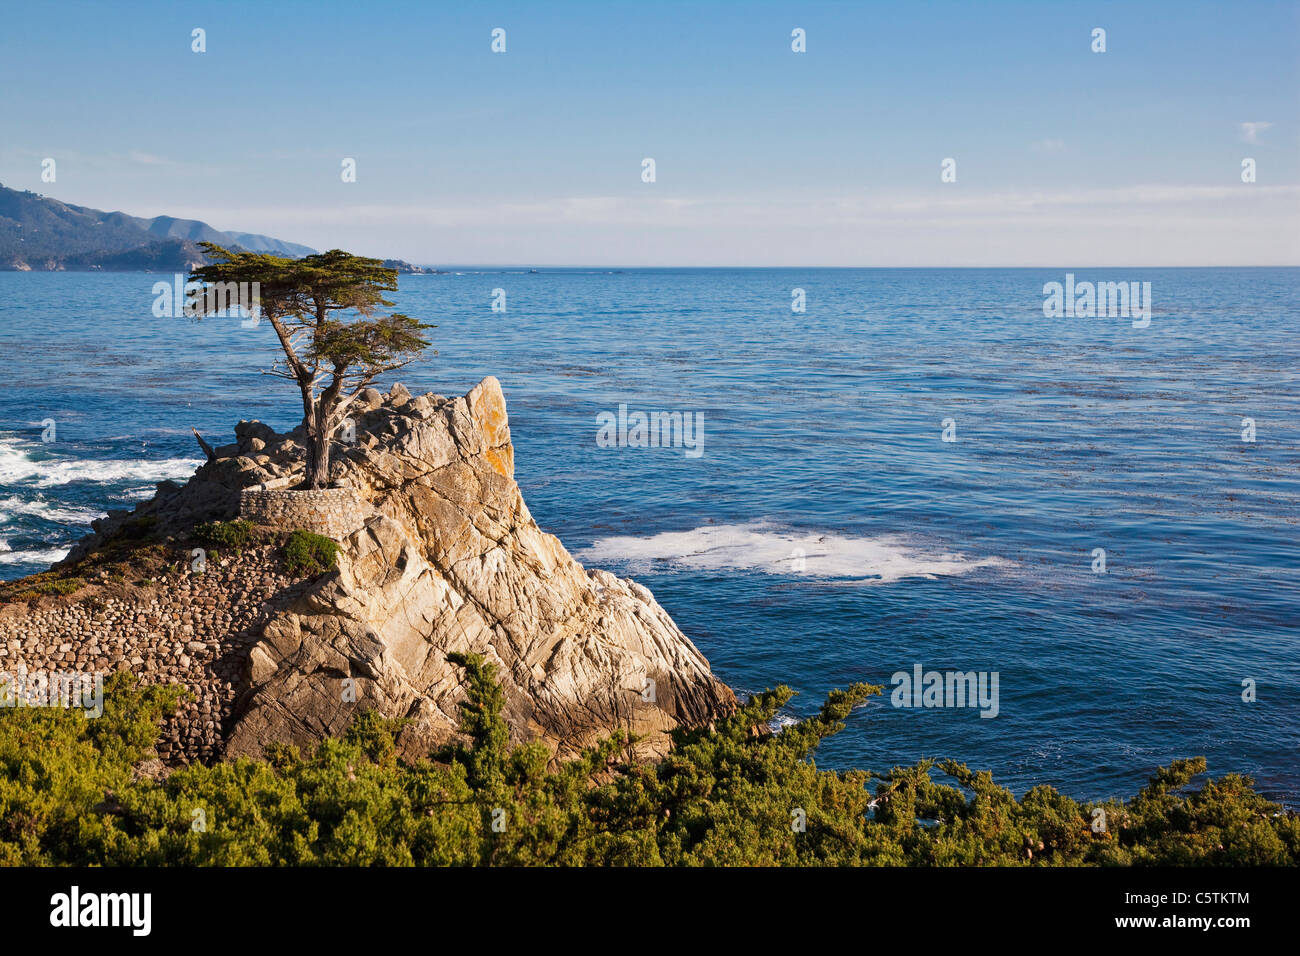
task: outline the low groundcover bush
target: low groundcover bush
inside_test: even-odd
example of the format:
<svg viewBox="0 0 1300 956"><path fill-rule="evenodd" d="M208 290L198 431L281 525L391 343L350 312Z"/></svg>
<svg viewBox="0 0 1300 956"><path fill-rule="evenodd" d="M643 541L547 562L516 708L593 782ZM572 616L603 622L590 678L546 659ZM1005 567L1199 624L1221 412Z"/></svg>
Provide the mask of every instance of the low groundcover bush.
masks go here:
<svg viewBox="0 0 1300 956"><path fill-rule="evenodd" d="M1250 779L1233 774L1189 788L1190 781L1205 770L1204 759L1176 761L1129 800L1083 805L1045 785L1017 799L985 774L953 762L924 762L878 775L817 769L811 754L876 687L861 684L830 695L818 714L775 734L757 733L792 695L785 687L758 695L713 730L678 731L670 754L660 763L626 763L626 738L616 735L557 768L541 743L509 746L501 692L490 664L473 655L452 657L466 672L467 698L460 710L465 743L449 746L413 764L397 760L393 739L399 723L361 711L343 739L326 739L305 755L283 745L270 745L266 757L179 768L159 783L136 769L152 755L161 718L177 706L183 693L177 686L139 686L124 672L107 681L104 716L92 720L75 710L0 707L0 865L1042 865L1295 864L1300 857L1300 819L1254 793Z"/></svg>

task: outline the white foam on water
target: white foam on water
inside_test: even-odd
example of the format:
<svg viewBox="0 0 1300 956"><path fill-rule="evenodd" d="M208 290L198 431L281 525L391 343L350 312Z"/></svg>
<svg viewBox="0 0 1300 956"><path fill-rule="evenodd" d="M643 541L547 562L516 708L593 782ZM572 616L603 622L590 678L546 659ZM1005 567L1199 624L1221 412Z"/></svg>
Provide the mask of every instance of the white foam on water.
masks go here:
<svg viewBox="0 0 1300 956"><path fill-rule="evenodd" d="M0 443L0 484L7 485L34 480L34 486L40 488L57 486L76 481L87 481L100 483L134 481L156 481L189 477L203 462L197 459L118 460L58 458L34 461L29 453L11 444Z"/></svg>
<svg viewBox="0 0 1300 956"><path fill-rule="evenodd" d="M31 564L48 566L60 561L69 553L68 549L44 549L46 550L22 551L0 550L0 564L10 565L15 564Z"/></svg>
<svg viewBox="0 0 1300 956"><path fill-rule="evenodd" d="M89 524L94 519L106 516L106 512L96 508L81 507L48 501L39 495L30 499L25 499L16 495L0 498L0 524L11 522L16 516L36 517L63 524L84 525Z"/></svg>
<svg viewBox="0 0 1300 956"><path fill-rule="evenodd" d="M709 571L741 570L804 576L846 583L881 584L917 577L930 579L966 574L981 568L1015 566L1013 562L998 557L972 558L957 552L928 550L894 536L854 537L787 530L764 522L739 525L709 525L682 532L665 532L647 537L620 536L601 538L576 556L584 562L608 562L646 570L662 562L681 569Z"/></svg>
<svg viewBox="0 0 1300 956"><path fill-rule="evenodd" d="M114 495L114 499L127 502L132 501L141 501L149 499L155 496L157 490L153 487L131 488Z"/></svg>

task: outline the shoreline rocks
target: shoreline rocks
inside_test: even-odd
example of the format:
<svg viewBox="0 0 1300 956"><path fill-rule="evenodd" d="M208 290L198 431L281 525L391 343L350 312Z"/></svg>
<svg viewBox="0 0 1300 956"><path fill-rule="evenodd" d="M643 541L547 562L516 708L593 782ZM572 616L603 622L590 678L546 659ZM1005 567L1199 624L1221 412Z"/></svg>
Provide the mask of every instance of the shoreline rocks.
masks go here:
<svg viewBox="0 0 1300 956"><path fill-rule="evenodd" d="M408 720L397 741L404 756L415 757L454 737L463 689L448 652L480 653L496 664L513 741L542 740L559 760L617 729L639 735L638 756L662 756L674 726L703 726L737 706L733 692L713 676L706 660L644 587L606 572L585 569L533 521L514 479L514 458L504 397L495 378L487 378L463 397L413 396L398 384L386 395L368 389L350 409L356 442L337 444L323 501L285 490L300 481L304 457L300 430L281 435L259 422L240 422L234 443L221 447L187 484L161 483L155 499L95 523L96 534L78 544L60 567L75 568L142 527L175 556L194 544L188 537L198 522L233 519L242 512L281 536L299 521L340 541L336 570L307 581L283 573L275 544L259 544L220 559L201 576L179 569L157 588L119 588L99 619L89 610L111 586L101 581L70 597L0 607L0 668L127 667L146 679L184 682L198 697L164 732L171 761L255 754L271 739L302 746L344 730L360 707ZM356 502L355 511L338 506L348 496Z"/></svg>

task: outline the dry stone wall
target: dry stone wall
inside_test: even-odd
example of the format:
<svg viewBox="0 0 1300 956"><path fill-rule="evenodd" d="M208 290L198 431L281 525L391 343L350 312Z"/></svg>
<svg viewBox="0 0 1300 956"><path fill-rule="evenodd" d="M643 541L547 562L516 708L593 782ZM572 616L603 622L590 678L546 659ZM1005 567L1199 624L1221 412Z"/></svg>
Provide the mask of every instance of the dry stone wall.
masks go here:
<svg viewBox="0 0 1300 956"><path fill-rule="evenodd" d="M266 527L289 531L300 529L341 540L364 525L366 519L374 514L374 508L363 502L348 488L330 488L314 490L300 490L251 488L242 490L240 497L240 517Z"/></svg>
<svg viewBox="0 0 1300 956"><path fill-rule="evenodd" d="M106 676L118 670L130 670L144 683L179 683L189 690L191 698L163 722L158 755L168 763L209 760L221 754L223 733L244 680L249 652L260 637L265 622L302 594L310 583L284 575L276 546L262 546L209 560L203 573L176 572L144 586L120 587L92 584L70 599L44 599L35 606L15 605L0 608L0 674L74 673Z"/></svg>

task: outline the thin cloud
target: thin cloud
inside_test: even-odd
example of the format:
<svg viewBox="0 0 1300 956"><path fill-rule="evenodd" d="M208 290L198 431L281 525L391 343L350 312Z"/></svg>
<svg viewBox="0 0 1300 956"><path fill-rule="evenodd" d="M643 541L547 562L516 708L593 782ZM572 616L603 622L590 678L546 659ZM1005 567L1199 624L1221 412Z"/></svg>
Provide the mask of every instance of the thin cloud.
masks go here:
<svg viewBox="0 0 1300 956"><path fill-rule="evenodd" d="M1300 185L1259 186L1245 194L1234 186L1202 185L1154 185L1068 190L993 190L967 195L955 195L936 190L906 194L863 194L855 196L782 196L701 198L559 197L532 201L477 204L446 202L356 204L323 209L317 206L241 207L184 207L172 213L207 221L236 222L273 234L304 226L390 226L417 224L434 227L481 227L485 225L542 225L562 223L594 225L669 226L830 225L868 221L947 220L961 219L993 221L1059 209L1066 216L1116 217L1142 207L1145 217L1208 213L1223 203L1234 211L1249 205L1300 200Z"/></svg>
<svg viewBox="0 0 1300 956"><path fill-rule="evenodd" d="M152 154L140 151L131 151L128 155L130 159L135 162L147 165L154 165L163 166L174 165L171 160Z"/></svg>

